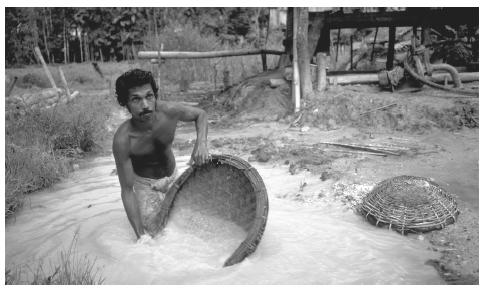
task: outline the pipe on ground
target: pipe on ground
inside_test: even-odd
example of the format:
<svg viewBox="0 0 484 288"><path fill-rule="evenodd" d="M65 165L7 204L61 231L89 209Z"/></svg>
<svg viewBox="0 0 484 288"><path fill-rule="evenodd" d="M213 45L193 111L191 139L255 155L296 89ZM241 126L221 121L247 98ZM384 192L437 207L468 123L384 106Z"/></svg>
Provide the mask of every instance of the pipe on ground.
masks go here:
<svg viewBox="0 0 484 288"><path fill-rule="evenodd" d="M462 83L458 72L456 68L448 64L443 63L441 64L431 64L430 66L432 70L432 71L437 70L444 70L448 72L451 76L453 80L454 86L456 88L462 88Z"/></svg>
<svg viewBox="0 0 484 288"><path fill-rule="evenodd" d="M405 59L404 64L405 71L407 71L413 78L422 83L432 87L435 88L463 95L471 96L476 97L480 94L479 93L478 91L474 91L455 88L452 88L437 84L433 82L426 79L426 78L419 75L414 71L409 66L407 61Z"/></svg>

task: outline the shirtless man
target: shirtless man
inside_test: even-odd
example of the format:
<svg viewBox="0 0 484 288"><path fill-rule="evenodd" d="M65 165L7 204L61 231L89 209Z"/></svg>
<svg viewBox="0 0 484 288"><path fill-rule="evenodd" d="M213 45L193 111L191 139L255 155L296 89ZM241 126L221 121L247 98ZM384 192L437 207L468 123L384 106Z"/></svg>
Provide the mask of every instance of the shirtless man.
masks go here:
<svg viewBox="0 0 484 288"><path fill-rule="evenodd" d="M120 76L116 82L116 89L117 99L120 105L127 108L132 118L123 122L116 132L113 141L113 152L116 164L121 190L122 201L130 223L133 228L138 239L152 237L159 232L161 219L160 210L161 204L167 191L176 178L177 169L172 147L175 132L178 121L195 121L197 138L190 160L197 166L207 162L209 158L207 146L207 114L202 109L182 105L178 103L158 100L158 90L151 73L138 69L133 69Z"/></svg>

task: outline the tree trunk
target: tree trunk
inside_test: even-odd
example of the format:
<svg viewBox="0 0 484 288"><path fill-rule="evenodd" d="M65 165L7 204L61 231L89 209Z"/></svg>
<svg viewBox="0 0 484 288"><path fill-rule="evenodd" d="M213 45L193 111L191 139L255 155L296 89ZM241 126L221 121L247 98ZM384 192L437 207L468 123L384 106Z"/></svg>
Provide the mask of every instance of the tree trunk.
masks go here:
<svg viewBox="0 0 484 288"><path fill-rule="evenodd" d="M43 15L44 20L43 25L43 31L45 50L47 58L48 63L51 63L49 47L47 39L47 26L48 24L47 19L45 13L45 9Z"/></svg>
<svg viewBox="0 0 484 288"><path fill-rule="evenodd" d="M312 97L312 84L310 70L310 58L308 48L308 8L303 7L296 9L294 13L298 18L297 37L297 41L298 63L300 75L301 83L301 95L303 99ZM298 12L296 15L296 11Z"/></svg>
<svg viewBox="0 0 484 288"><path fill-rule="evenodd" d="M66 33L66 29L65 18L64 16L63 23L63 42L64 46L63 44L64 52L64 64L67 64L67 48Z"/></svg>
<svg viewBox="0 0 484 288"><path fill-rule="evenodd" d="M83 63L83 55L84 57L83 50L83 44L82 29L79 32L79 37L80 53L80 62ZM78 33L77 31L76 29L76 33Z"/></svg>

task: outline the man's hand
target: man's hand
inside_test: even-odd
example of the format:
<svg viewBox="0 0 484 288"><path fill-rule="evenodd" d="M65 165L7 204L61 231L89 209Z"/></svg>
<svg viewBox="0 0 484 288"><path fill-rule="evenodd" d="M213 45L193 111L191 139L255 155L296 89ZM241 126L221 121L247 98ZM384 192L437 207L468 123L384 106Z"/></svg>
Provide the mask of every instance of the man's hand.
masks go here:
<svg viewBox="0 0 484 288"><path fill-rule="evenodd" d="M189 163L190 165L194 163L196 164L194 165L200 165L204 164L208 162L210 158L206 144L202 144L200 145L196 145L194 148L191 159Z"/></svg>
<svg viewBox="0 0 484 288"><path fill-rule="evenodd" d="M138 240L137 239L137 244L146 244L152 241L152 237L151 236L147 234L143 234L143 236L142 234Z"/></svg>

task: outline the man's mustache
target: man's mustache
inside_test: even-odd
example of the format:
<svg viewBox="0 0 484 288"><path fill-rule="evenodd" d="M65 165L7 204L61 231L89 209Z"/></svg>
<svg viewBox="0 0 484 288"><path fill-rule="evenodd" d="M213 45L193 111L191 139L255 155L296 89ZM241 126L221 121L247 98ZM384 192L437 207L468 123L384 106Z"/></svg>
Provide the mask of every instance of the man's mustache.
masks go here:
<svg viewBox="0 0 484 288"><path fill-rule="evenodd" d="M142 116L146 114L154 112L151 110L144 110L138 114L141 116Z"/></svg>

